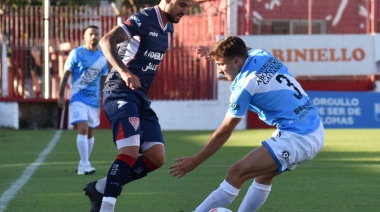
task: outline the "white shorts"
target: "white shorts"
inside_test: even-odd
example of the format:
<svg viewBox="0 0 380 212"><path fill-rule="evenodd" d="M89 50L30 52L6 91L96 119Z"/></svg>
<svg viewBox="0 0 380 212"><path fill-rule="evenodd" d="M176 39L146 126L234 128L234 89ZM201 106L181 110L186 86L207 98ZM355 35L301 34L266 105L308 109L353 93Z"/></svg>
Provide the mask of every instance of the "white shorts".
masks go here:
<svg viewBox="0 0 380 212"><path fill-rule="evenodd" d="M119 151L122 147L131 146L140 146L140 150L143 152L148 149L155 145L164 145L163 143L159 142L143 142L141 145L140 140L140 136L138 133L137 135L129 136L131 137L121 139L116 141L116 144Z"/></svg>
<svg viewBox="0 0 380 212"><path fill-rule="evenodd" d="M275 160L279 166L278 172L282 172L288 170L292 170L298 166L302 161L310 160L315 157L322 148L324 141L324 128L322 122L318 129L311 133L306 135L302 135L291 132L277 130L273 133L271 138L263 141L263 145L265 145L270 151Z"/></svg>
<svg viewBox="0 0 380 212"><path fill-rule="evenodd" d="M79 122L88 122L89 127L92 128L96 128L100 123L100 109L89 106L81 102L76 101L71 103L70 104L70 108L69 112L70 122L71 125L74 125Z"/></svg>

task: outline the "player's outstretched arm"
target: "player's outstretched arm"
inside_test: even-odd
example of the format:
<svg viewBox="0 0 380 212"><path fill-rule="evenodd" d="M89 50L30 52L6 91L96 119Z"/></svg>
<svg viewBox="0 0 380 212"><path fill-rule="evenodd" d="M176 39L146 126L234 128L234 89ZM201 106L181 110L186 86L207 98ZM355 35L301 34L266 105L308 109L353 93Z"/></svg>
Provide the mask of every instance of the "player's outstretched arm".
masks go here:
<svg viewBox="0 0 380 212"><path fill-rule="evenodd" d="M189 172L195 169L198 165L194 160L194 158L192 157L185 156L180 158L175 158L175 160L177 163L169 167L169 174L173 176L174 177L180 178L182 177Z"/></svg>
<svg viewBox="0 0 380 212"><path fill-rule="evenodd" d="M213 134L207 143L194 157L190 157L186 156L175 159L177 163L169 167L169 173L174 177L181 178L189 172L193 171L196 167L205 161L221 148L231 135L233 131L237 125L241 120L241 118L237 118L226 116L224 120L220 126Z"/></svg>
<svg viewBox="0 0 380 212"><path fill-rule="evenodd" d="M64 97L66 85L71 74L71 71L67 70L66 70L63 77L62 77L59 88L59 95L57 101L58 107L62 109L65 108L66 102L65 95Z"/></svg>

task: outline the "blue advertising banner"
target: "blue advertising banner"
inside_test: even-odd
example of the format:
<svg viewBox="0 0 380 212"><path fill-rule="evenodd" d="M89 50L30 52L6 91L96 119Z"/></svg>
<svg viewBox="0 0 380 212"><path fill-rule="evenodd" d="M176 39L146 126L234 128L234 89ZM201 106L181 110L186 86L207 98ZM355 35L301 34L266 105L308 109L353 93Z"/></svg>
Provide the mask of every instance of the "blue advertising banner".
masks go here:
<svg viewBox="0 0 380 212"><path fill-rule="evenodd" d="M380 92L321 92L307 91L308 94L314 105L318 107L320 115L324 124L325 128L380 128Z"/></svg>

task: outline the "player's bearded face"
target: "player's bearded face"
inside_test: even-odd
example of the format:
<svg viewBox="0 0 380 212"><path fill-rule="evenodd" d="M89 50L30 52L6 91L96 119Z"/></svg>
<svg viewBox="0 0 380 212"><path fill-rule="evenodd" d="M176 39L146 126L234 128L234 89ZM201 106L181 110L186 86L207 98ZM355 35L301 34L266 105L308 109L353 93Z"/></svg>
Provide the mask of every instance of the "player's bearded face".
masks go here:
<svg viewBox="0 0 380 212"><path fill-rule="evenodd" d="M178 1L173 0L175 1L170 1L167 6L167 8L166 15L169 21L173 23L178 23L182 17L186 14L187 10L189 9L192 4L192 0L176 0Z"/></svg>
<svg viewBox="0 0 380 212"><path fill-rule="evenodd" d="M99 33L97 29L89 28L91 29L88 29L85 33L84 38L87 44L92 45L90 46L96 47L98 45L99 41Z"/></svg>
<svg viewBox="0 0 380 212"><path fill-rule="evenodd" d="M97 38L92 39L90 40L90 44L94 47L96 47L98 45L99 41Z"/></svg>
<svg viewBox="0 0 380 212"><path fill-rule="evenodd" d="M168 20L173 23L178 23L180 20L180 18L175 18L177 17L170 14L166 13Z"/></svg>

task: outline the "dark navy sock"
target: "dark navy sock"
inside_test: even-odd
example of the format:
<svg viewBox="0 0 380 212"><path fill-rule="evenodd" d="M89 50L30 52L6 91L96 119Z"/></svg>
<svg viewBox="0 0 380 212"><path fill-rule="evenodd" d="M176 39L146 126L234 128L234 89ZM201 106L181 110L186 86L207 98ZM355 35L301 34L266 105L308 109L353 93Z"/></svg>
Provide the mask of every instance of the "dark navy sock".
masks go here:
<svg viewBox="0 0 380 212"><path fill-rule="evenodd" d="M107 178L106 186L104 194L105 197L112 197L117 198L121 193L125 180L129 175L131 170L131 168L136 160L136 159L132 157L127 155L119 154L114 162L110 168L108 173Z"/></svg>
<svg viewBox="0 0 380 212"><path fill-rule="evenodd" d="M143 178L143 177L147 176L148 173L160 168L155 165L148 159L142 155L140 156L139 156L131 169L129 176L126 182L124 183L126 184L132 181Z"/></svg>

